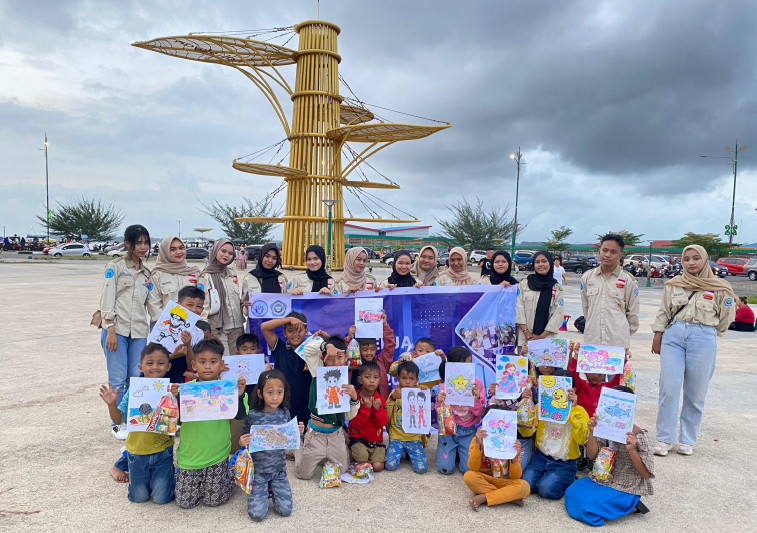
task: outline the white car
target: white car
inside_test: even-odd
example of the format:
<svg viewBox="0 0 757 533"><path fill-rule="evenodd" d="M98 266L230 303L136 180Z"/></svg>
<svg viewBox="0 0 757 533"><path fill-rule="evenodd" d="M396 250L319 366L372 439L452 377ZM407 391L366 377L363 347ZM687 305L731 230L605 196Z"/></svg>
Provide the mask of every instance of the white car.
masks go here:
<svg viewBox="0 0 757 533"><path fill-rule="evenodd" d="M624 257L623 263L623 267L625 267L632 263L637 266L640 260L647 270L649 267L649 255L637 254ZM658 254L652 254L652 265L657 269L661 268L665 265L670 266L670 265L666 257Z"/></svg>
<svg viewBox="0 0 757 533"><path fill-rule="evenodd" d="M482 250L473 250L470 255L470 259L469 259L471 263L477 263L486 258L486 251Z"/></svg>
<svg viewBox="0 0 757 533"><path fill-rule="evenodd" d="M68 243L56 247L50 250L47 254L53 257L73 256L86 257L90 257L91 253L88 245L81 243Z"/></svg>

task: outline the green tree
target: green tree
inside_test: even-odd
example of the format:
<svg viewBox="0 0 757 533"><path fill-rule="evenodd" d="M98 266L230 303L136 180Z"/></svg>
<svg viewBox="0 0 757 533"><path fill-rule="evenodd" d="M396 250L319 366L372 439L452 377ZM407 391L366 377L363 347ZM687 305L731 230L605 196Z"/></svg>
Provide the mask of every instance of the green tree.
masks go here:
<svg viewBox="0 0 757 533"><path fill-rule="evenodd" d="M435 219L444 233L435 237L450 246L459 245L469 249L493 249L505 242L509 242L513 229L513 224L508 207L495 207L488 210L483 209L483 201L476 196L476 202L472 204L464 198L448 208L451 213L451 217L445 220ZM519 224L519 231L523 230L523 225Z"/></svg>
<svg viewBox="0 0 757 533"><path fill-rule="evenodd" d="M573 233L573 230L562 225L559 229L551 231L551 238L547 241L543 243L546 249L552 252L556 252L561 254L568 248L569 244L564 241Z"/></svg>
<svg viewBox="0 0 757 533"><path fill-rule="evenodd" d="M630 232L626 230L621 230L619 231L609 231L603 234L597 234L598 241L607 234L614 234L622 236L625 242L625 246L638 246L642 242L642 238L645 234L635 234Z"/></svg>
<svg viewBox="0 0 757 533"><path fill-rule="evenodd" d="M226 237L235 242L240 242L250 244L264 243L271 240L271 233L275 223L262 223L240 222L235 219L243 217L258 217L275 218L280 216L280 211L274 211L270 199L265 199L257 203L247 198L242 198L242 205L222 204L216 201L208 205L204 203L202 211L219 223Z"/></svg>
<svg viewBox="0 0 757 533"><path fill-rule="evenodd" d="M729 246L727 242L721 241L719 234L709 233L703 234L699 234L691 232L687 232L684 236L677 240L673 241L673 246L677 248L683 248L689 245L694 244L702 246L710 256L721 257L728 256L729 250Z"/></svg>
<svg viewBox="0 0 757 533"><path fill-rule="evenodd" d="M124 219L124 215L111 204L104 205L100 199L88 199L83 196L80 200L67 204L58 203L58 209L50 213L50 233L60 236L73 236L79 238L83 235L87 235L90 240L98 240L107 241L114 238L117 229ZM45 216L36 215L36 217L41 225L46 228L48 220Z"/></svg>

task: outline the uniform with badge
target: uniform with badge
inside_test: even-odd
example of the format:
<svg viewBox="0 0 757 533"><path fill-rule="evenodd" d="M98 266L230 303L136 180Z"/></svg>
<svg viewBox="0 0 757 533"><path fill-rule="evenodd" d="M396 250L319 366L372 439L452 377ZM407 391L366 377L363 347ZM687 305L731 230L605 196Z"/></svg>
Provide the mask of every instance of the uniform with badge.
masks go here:
<svg viewBox="0 0 757 533"><path fill-rule="evenodd" d="M170 247L174 240L180 240L178 236L170 236L163 239L160 245L156 262L151 274L151 279L153 286L148 299L148 308L151 321L155 323L169 301L178 302L178 293L184 287L189 285L198 286L200 270L197 266L188 264L186 258L179 262L171 262Z"/></svg>
<svg viewBox="0 0 757 533"><path fill-rule="evenodd" d="M665 455L673 444L679 443L679 453L690 454L698 436L708 384L715 370L717 346L716 338L723 335L734 318L736 297L727 281L715 277L708 263L708 255L701 246L691 245L684 248L683 255L694 250L703 258L703 269L697 274L691 274L684 269L684 273L666 282L663 292L661 304L652 328L656 335L662 333L657 428L658 445L654 451L659 455ZM679 424L679 400L683 388L683 404L680 414L680 434L676 434Z"/></svg>
<svg viewBox="0 0 757 533"><path fill-rule="evenodd" d="M517 326L524 325L532 334L539 335L547 331L547 337L554 337L558 332L563 320L563 289L553 277L554 266L551 254L541 250L534 256L543 255L549 260L550 268L547 274L539 274L535 272L519 283L516 304L516 316L515 321ZM517 346L523 346L526 342L526 335L519 326L517 332Z"/></svg>
<svg viewBox="0 0 757 533"><path fill-rule="evenodd" d="M318 245L310 245L305 252L306 262L311 261L307 267L315 266L314 259L310 254L314 254L320 262L320 268L313 270L309 269L305 272L297 275L288 283L287 292L291 292L298 289L304 293L313 292L317 293L324 289L328 289L329 294L334 294L334 280L325 269L326 263L326 258L324 249Z"/></svg>
<svg viewBox="0 0 757 533"><path fill-rule="evenodd" d="M367 264L367 254L363 247L353 247L348 250L345 256L344 267L342 275L334 284L334 294L349 294L351 286L360 290L373 290L376 286L376 281L375 277L365 272L365 265L362 270L356 267L355 263L359 256L363 255Z"/></svg>
<svg viewBox="0 0 757 533"><path fill-rule="evenodd" d="M583 312L585 319L584 344L600 344L630 348L630 338L639 328L639 316L638 283L632 275L617 266L609 276L605 277L600 267L588 271L582 276L580 289Z"/></svg>

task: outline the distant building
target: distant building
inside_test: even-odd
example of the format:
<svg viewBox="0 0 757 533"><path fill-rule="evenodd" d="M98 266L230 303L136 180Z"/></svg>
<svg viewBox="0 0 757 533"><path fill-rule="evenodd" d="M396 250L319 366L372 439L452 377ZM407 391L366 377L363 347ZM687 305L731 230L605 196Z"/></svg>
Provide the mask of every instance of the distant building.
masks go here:
<svg viewBox="0 0 757 533"><path fill-rule="evenodd" d="M431 225L406 226L375 228L346 223L344 227L345 235L345 245L350 246L363 246L374 248L405 246L415 249L427 245L448 247L438 239L429 236Z"/></svg>

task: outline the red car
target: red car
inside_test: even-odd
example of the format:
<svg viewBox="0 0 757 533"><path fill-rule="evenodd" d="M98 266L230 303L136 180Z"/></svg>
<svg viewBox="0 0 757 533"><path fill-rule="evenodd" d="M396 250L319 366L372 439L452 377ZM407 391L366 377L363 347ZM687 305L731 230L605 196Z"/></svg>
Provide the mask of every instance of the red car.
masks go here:
<svg viewBox="0 0 757 533"><path fill-rule="evenodd" d="M744 275L744 268L748 260L740 258L721 258L717 260L717 264L727 269L727 273L730 275Z"/></svg>

